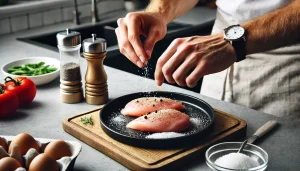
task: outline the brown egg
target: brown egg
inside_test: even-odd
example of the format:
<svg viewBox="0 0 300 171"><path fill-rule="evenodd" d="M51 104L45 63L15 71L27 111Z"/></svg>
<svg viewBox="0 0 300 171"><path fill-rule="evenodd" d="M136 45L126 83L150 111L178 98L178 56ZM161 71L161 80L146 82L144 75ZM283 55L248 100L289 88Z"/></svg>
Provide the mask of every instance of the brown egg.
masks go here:
<svg viewBox="0 0 300 171"><path fill-rule="evenodd" d="M55 161L50 155L43 153L35 157L30 164L29 167L28 171L58 171L59 169L57 162Z"/></svg>
<svg viewBox="0 0 300 171"><path fill-rule="evenodd" d="M31 148L33 148L37 150L39 153L40 149L39 145L36 141L31 135L24 133L20 133L13 139L9 146L8 153L11 153L12 148L14 144L17 144L19 148L22 155L25 155L27 151Z"/></svg>
<svg viewBox="0 0 300 171"><path fill-rule="evenodd" d="M15 159L10 157L4 157L6 158L2 158L0 161L0 171L15 171L17 168L22 167L20 163Z"/></svg>
<svg viewBox="0 0 300 171"><path fill-rule="evenodd" d="M2 146L7 152L7 144L5 140L1 137L0 138L0 146Z"/></svg>
<svg viewBox="0 0 300 171"><path fill-rule="evenodd" d="M46 146L46 147L44 151L44 153L46 153L50 155L53 159L57 160L63 157L68 156L72 156L72 154L71 150L69 146L65 141L61 140L56 140L51 142Z"/></svg>

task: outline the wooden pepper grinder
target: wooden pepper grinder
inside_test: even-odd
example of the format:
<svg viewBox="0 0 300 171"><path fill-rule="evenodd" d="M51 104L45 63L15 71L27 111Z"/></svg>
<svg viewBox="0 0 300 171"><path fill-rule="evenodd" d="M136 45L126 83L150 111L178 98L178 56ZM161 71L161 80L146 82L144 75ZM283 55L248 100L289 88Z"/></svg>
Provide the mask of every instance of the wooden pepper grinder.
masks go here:
<svg viewBox="0 0 300 171"><path fill-rule="evenodd" d="M103 61L106 56L106 40L101 38L96 38L96 34L92 34L92 38L85 39L83 42L83 54L87 61L87 69L85 77L85 92L86 102L89 104L98 105L107 103L108 99L108 95L107 76L103 66Z"/></svg>

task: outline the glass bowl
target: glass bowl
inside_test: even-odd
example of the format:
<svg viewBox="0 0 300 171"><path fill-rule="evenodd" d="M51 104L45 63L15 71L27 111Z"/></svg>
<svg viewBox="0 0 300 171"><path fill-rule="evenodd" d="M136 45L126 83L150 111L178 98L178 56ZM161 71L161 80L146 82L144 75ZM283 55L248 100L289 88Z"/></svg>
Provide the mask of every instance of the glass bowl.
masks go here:
<svg viewBox="0 0 300 171"><path fill-rule="evenodd" d="M238 169L226 168L215 164L215 161L219 158L225 155L230 153L234 153L238 152L239 149L242 144L242 142L223 142L225 143L220 143L213 146L208 149L207 150L205 156L207 165L212 169L218 171L231 171L236 170ZM255 145L251 144L247 144L244 148L242 153L249 156L250 157L259 163L260 165L256 167L248 169L239 169L239 171L262 171L266 169L267 167L268 159L268 155L266 151L259 147Z"/></svg>

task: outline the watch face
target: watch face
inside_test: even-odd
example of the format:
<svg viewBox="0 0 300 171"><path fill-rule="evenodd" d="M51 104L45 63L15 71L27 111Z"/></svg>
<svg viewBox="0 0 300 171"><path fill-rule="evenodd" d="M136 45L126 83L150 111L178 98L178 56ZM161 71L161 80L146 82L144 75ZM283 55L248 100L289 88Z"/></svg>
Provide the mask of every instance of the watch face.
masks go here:
<svg viewBox="0 0 300 171"><path fill-rule="evenodd" d="M235 26L232 26L227 29L226 28L225 34L226 38L232 40L236 40L240 38L244 35L245 31L244 28L238 25L233 25Z"/></svg>

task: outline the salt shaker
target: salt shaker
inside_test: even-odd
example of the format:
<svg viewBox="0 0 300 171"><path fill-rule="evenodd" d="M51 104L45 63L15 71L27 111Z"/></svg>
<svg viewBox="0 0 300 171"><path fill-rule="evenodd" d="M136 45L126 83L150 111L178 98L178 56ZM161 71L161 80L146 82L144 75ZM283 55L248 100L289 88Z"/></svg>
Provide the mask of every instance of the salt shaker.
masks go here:
<svg viewBox="0 0 300 171"><path fill-rule="evenodd" d="M103 66L103 62L105 57L106 57L106 40L101 38L96 38L96 34L92 34L92 38L85 39L83 42L83 54L87 61L87 69L85 77L85 92L86 102L89 104L99 105L100 104L105 104L108 100L107 76Z"/></svg>
<svg viewBox="0 0 300 171"><path fill-rule="evenodd" d="M80 33L75 31L71 31L67 28L66 31L58 33L56 36L57 40L57 42L60 54L60 87L60 91L61 101L65 103L77 103L83 100L83 93L81 79L79 59L80 57L81 39L81 35Z"/></svg>

